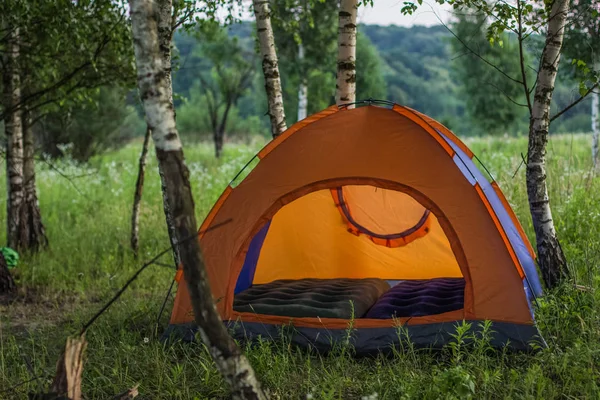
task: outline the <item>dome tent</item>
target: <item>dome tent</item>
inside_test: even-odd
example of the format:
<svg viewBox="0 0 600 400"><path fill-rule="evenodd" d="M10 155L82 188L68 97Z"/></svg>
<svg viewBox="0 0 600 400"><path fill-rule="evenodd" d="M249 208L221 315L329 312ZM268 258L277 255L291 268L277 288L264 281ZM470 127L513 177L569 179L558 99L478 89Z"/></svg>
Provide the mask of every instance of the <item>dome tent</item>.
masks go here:
<svg viewBox="0 0 600 400"><path fill-rule="evenodd" d="M489 182L473 162L474 155L451 131L432 119L409 108L389 103L368 101L364 106L352 108L332 106L295 124L257 153L259 162L241 183L226 188L201 226L199 240L218 313L239 338L277 337L283 325L293 325L292 342L325 351L345 336L350 319L355 329L352 342L358 354L383 351L398 343L397 326L402 323L416 346L439 347L450 341L457 323L470 320L475 330L479 321L490 320L493 324L492 344L526 350L533 339L545 345L534 323L531 299L542 291L535 265L535 254L516 217L495 181ZM175 333L189 339L194 336L193 313L181 268L175 277L179 284L167 335ZM209 228L230 221L216 229Z"/></svg>

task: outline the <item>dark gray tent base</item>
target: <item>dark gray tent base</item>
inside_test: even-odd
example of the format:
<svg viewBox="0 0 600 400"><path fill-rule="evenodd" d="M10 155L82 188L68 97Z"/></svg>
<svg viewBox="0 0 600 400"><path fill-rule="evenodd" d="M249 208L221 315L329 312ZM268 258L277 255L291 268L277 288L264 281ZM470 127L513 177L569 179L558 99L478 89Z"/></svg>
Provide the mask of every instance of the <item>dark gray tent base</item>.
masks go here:
<svg viewBox="0 0 600 400"><path fill-rule="evenodd" d="M452 335L456 333L456 327L464 321L450 322L407 326L401 329L393 327L385 328L363 328L351 330L350 342L353 346L356 355L374 355L378 353L391 353L393 347L399 350L407 347L407 335L415 348L426 348L439 349L455 340ZM225 322L234 338L243 342L254 342L260 338L276 341L281 341L320 352L326 353L345 343L348 335L348 330L342 329L308 328L236 321L230 321ZM493 322L490 343L493 347L521 351L530 351L548 346L535 325L527 325L498 322ZM194 323L169 326L163 335L163 339L172 339L190 342L195 340L195 335L197 328ZM479 337L482 321L466 321L471 323L471 332Z"/></svg>

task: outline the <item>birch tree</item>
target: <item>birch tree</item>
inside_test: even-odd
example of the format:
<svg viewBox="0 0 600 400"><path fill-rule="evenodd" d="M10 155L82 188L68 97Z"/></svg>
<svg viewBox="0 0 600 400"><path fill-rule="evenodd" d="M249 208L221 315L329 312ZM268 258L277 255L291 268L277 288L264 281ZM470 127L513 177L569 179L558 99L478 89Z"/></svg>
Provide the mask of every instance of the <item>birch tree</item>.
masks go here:
<svg viewBox="0 0 600 400"><path fill-rule="evenodd" d="M168 95L170 104L174 109L172 83L172 44L175 31L180 27L190 28L195 25L192 20L195 14L204 13L213 19L218 6L226 3L226 0L220 0L206 4L195 1L167 0L157 0L158 8L158 29L160 49L163 60L166 78L169 82L168 89ZM136 181L132 210L130 244L135 257L137 256L139 245L139 215L145 175L146 159L148 151L148 139L151 132L147 131L142 146L138 163L138 175ZM173 223L170 209L164 208L170 240L172 244L174 264L179 266L180 260L176 244L174 223ZM166 203L162 203L166 208ZM228 20L232 17L228 16Z"/></svg>
<svg viewBox="0 0 600 400"><path fill-rule="evenodd" d="M256 22L262 67L265 82L265 86L268 102L268 113L270 118L271 128L271 132L274 139L287 129L283 100L281 81L273 31L271 24L271 12L268 0L253 0L253 5Z"/></svg>
<svg viewBox="0 0 600 400"><path fill-rule="evenodd" d="M337 72L336 95L336 104L338 105L356 102L356 46L357 24L357 16L358 0L341 0L339 11L338 44Z"/></svg>
<svg viewBox="0 0 600 400"><path fill-rule="evenodd" d="M21 103L21 83L19 65L20 50L19 41L19 28L8 24L4 24L8 38L6 45L6 50L3 61L3 103L5 132L7 139L6 166L7 178L7 246L17 249L19 241L19 228L21 224L20 213L24 198L23 181L23 152L22 111L14 106Z"/></svg>
<svg viewBox="0 0 600 400"><path fill-rule="evenodd" d="M36 193L34 152L32 128L38 113L71 97L85 98L88 91L110 82L121 82L127 79L127 67L132 63L122 62L130 52L123 44L129 41L129 36L121 29L124 24L124 11L113 0L98 0L89 7L83 7L75 2L41 2L32 8L27 0L5 0L0 3L0 20L4 29L0 39L0 50L4 57L0 66L4 84L3 104L1 118L5 120L5 129L8 140L6 163L8 179L7 234L9 246L23 250L36 250L47 244Z"/></svg>
<svg viewBox="0 0 600 400"><path fill-rule="evenodd" d="M298 111L297 120L300 121L307 117L308 103L308 88L306 72L302 71L300 75L300 81L298 89ZM301 41L298 46L298 61L301 65L305 63L305 54L304 45Z"/></svg>
<svg viewBox="0 0 600 400"><path fill-rule="evenodd" d="M178 7L172 8L172 0L158 0L158 35L162 64L165 69L165 78L168 82L167 89L167 95L170 107L174 109L172 88L171 45L177 19ZM138 173L136 181L132 211L130 244L135 257L137 257L139 246L139 215L145 177L146 158L148 152L149 138L151 134L149 126L147 128L138 163ZM170 239L172 244L174 264L179 266L180 260L175 239L175 230L171 212L166 202L163 202L166 221ZM162 189L164 194L164 186Z"/></svg>
<svg viewBox="0 0 600 400"><path fill-rule="evenodd" d="M484 0L448 0L447 3L458 9L474 11L489 16L491 21L487 31L488 41L496 42L505 31L514 33L518 43L516 56L519 60L520 76L512 76L479 54L464 41L460 41L465 49L509 80L519 84L522 88L526 104L522 104L529 112L530 119L526 165L526 183L531 216L535 232L539 266L547 287L552 288L569 277L567 261L559 242L553 219L547 185L546 152L550 123L591 93L598 85L597 79L580 88L580 98L551 117L552 98L560 61L569 8L569 0L555 0L544 2L533 0L519 0L514 3L504 2L489 3ZM545 39L538 68L526 64L524 49L525 41L535 35L543 35ZM402 12L410 14L419 7L413 3L405 3ZM532 68L536 72L534 81L528 73Z"/></svg>
<svg viewBox="0 0 600 400"><path fill-rule="evenodd" d="M308 82L305 54L304 34L302 36L304 25L302 19L307 13L308 5L306 1L298 5L299 9L297 13L297 22L299 26L298 32L299 30L297 61L300 71L299 75L300 77L300 81L298 87L298 106L297 121L300 121L306 118L308 113Z"/></svg>
<svg viewBox="0 0 600 400"><path fill-rule="evenodd" d="M158 16L157 20L158 40L162 62L164 78L166 82L164 87L167 104L169 108L173 110L173 118L175 118L175 109L173 103L173 99L171 69L171 44L174 27L172 9L172 0L156 0ZM173 256L175 265L179 265L181 261L179 252L180 248L177 244L177 235L173 212L170 207L170 203L164 198L167 192L164 179L161 178L163 198L163 204L167 227L172 246ZM149 125L148 129L152 129Z"/></svg>
<svg viewBox="0 0 600 400"><path fill-rule="evenodd" d="M163 189L163 200L172 214L179 251L195 317L201 337L221 374L232 389L232 396L236 399L266 399L248 361L230 337L216 310L201 255L200 247L196 236L197 227L188 169L185 163L183 150L176 126L174 111L169 98L170 88L170 81L165 77L163 61L159 47L158 24L155 17L157 11L153 0L129 0L138 80L138 87L146 117L147 124L152 133L152 138L155 146Z"/></svg>
<svg viewBox="0 0 600 400"><path fill-rule="evenodd" d="M19 26L14 26L7 46L9 50L6 56L3 71L6 92L4 104L5 120L5 129L7 137L7 187L9 200L7 210L8 231L7 229L8 246L17 249L36 251L48 243L40 212L36 189L34 153L33 122L32 113L28 104L22 104L22 99L28 97L31 86L31 75L26 66L29 62L27 55L22 55L20 49L24 40L22 36L23 31Z"/></svg>
<svg viewBox="0 0 600 400"><path fill-rule="evenodd" d="M546 180L546 149L550 120L550 109L561 52L569 4L569 0L554 0L551 5L547 21L546 39L537 76L537 82L534 93L533 102L527 97L530 107L530 119L526 176L528 197L537 243L538 259L546 285L554 288L560 281L569 276L566 259L558 240L551 210ZM525 82L525 71L522 78ZM522 14L520 6L518 13Z"/></svg>
<svg viewBox="0 0 600 400"><path fill-rule="evenodd" d="M31 112L24 106L22 117L23 149L24 160L23 167L23 173L24 183L23 192L24 198L20 213L19 243L17 247L24 248L35 251L48 245L48 241L42 219L37 193L35 165L35 161L34 157L35 153L33 127L33 118Z"/></svg>

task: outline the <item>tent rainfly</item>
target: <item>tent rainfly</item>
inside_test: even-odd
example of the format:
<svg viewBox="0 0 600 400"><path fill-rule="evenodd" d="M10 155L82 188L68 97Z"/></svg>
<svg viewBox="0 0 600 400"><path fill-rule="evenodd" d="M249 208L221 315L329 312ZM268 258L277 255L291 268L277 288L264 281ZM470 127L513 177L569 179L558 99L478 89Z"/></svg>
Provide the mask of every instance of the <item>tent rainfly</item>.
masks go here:
<svg viewBox="0 0 600 400"><path fill-rule="evenodd" d="M486 319L492 322L492 346L528 350L533 342L546 346L534 323L532 300L542 292L532 247L498 184L479 171L470 149L443 125L425 115L397 104L369 101L354 109L333 106L300 121L269 143L257 155L259 162L239 184L226 188L202 224L199 238L217 310L236 338L277 338L286 331L293 343L326 351L346 337L350 321L354 330L351 339L357 354L384 352L399 344L398 326L403 326L414 345L435 348L450 342L457 325L467 320L476 331ZM181 268L176 274L178 288L167 335L175 334L188 339L194 338L193 313ZM210 231L211 227L228 220L232 222Z"/></svg>

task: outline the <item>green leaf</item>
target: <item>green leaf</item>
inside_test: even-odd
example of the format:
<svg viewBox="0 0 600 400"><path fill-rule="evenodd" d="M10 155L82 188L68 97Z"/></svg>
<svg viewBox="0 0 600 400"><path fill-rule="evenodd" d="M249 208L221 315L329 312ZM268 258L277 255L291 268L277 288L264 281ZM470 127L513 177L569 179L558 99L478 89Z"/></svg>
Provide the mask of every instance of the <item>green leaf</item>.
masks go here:
<svg viewBox="0 0 600 400"><path fill-rule="evenodd" d="M402 7L401 12L404 15L412 15L417 9L418 8L417 5L411 2L403 2L404 6Z"/></svg>
<svg viewBox="0 0 600 400"><path fill-rule="evenodd" d="M582 97L587 95L587 94L589 90L586 85L585 82L581 81L579 84L579 93Z"/></svg>

